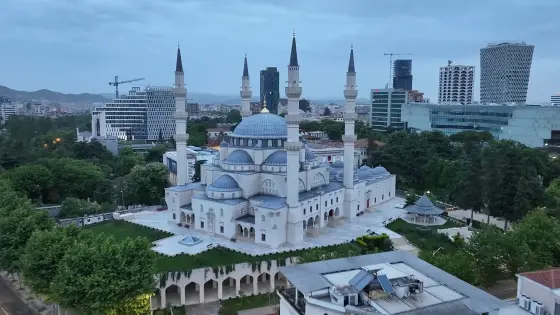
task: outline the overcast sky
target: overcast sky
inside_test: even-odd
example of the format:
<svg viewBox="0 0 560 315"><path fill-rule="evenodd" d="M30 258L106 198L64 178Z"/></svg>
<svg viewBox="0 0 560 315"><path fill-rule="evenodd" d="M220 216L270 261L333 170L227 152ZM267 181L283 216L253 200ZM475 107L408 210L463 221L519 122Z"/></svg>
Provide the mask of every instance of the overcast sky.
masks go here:
<svg viewBox="0 0 560 315"><path fill-rule="evenodd" d="M280 71L282 97L285 84L292 31L296 31L303 97L314 98L342 98L350 45L354 45L360 97L368 98L368 89L385 87L389 76L389 61L384 52L413 54L413 87L422 91L433 100L437 100L438 76L439 67L452 60L456 63L476 66L475 99L479 97L479 49L491 41L522 40L535 45L528 101L547 101L552 94L560 91L560 0L328 0L0 0L0 85L22 90L48 89L69 93L88 92L97 93L112 92L108 82L117 74L123 79L147 77L142 84L172 85L177 42L181 43L187 88L192 91L235 96L240 88L244 53L247 53L254 94L259 90L258 71L267 66L278 66Z"/></svg>

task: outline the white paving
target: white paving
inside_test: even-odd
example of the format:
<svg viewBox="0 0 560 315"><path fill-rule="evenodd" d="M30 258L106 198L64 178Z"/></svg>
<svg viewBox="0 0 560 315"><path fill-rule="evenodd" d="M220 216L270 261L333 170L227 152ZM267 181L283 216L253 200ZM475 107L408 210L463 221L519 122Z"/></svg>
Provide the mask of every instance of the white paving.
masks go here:
<svg viewBox="0 0 560 315"><path fill-rule="evenodd" d="M169 256L184 254L195 255L205 251L214 246L221 246L236 251L255 256L270 254L281 252L334 245L350 241L365 234L369 230L378 234L385 233L392 239L402 238L402 236L386 228L385 224L405 215L406 211L395 207L395 205L403 203L404 199L396 197L383 204L377 206L374 211L366 213L350 220L344 218L344 223L335 227L325 227L317 237L305 237L301 245L286 245L275 249L256 244L251 241L238 238L236 242L231 242L229 239L177 226L175 222L168 221L168 211L146 211L125 217L126 221L175 234L176 235L154 242L154 251ZM200 238L204 242L191 246L183 245L178 242L189 235Z"/></svg>

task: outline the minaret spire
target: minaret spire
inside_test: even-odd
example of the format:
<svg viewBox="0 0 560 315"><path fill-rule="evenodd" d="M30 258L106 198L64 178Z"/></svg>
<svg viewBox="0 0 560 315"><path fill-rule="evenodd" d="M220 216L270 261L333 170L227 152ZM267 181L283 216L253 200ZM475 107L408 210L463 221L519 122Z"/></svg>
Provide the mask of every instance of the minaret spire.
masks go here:
<svg viewBox="0 0 560 315"><path fill-rule="evenodd" d="M302 92L299 79L299 66L297 56L295 33L293 34L290 58L290 63L288 66L288 78L287 85L285 89L286 97L288 98L287 113L285 117L287 125L287 140L285 143L285 148L287 152L287 175L286 177L288 213L288 218L286 231L287 237L288 244L300 244L303 240L302 218L301 215L302 211L299 203L299 190L300 184L299 173L301 166L300 161L302 145L299 136L299 124L301 120L299 113L299 102Z"/></svg>
<svg viewBox="0 0 560 315"><path fill-rule="evenodd" d="M343 182L345 189L345 195L343 209L343 215L349 219L354 218L358 210L359 205L356 199L354 188L354 154L356 138L354 132L357 115L355 111L355 105L358 92L356 88L356 75L354 61L353 47L351 47L348 68L346 75L346 84L344 92L344 96L346 100L346 104L343 116L344 120L345 130L343 138L344 146L344 173Z"/></svg>
<svg viewBox="0 0 560 315"><path fill-rule="evenodd" d="M179 45L178 44L177 50L176 67L176 72L183 72L183 67L182 62L181 53Z"/></svg>
<svg viewBox="0 0 560 315"><path fill-rule="evenodd" d="M294 30L291 47L290 61L289 66L295 67L299 67L297 54L296 39L295 35L295 31Z"/></svg>
<svg viewBox="0 0 560 315"><path fill-rule="evenodd" d="M242 85L241 89L240 94L242 102L241 114L243 118L250 116L252 113L250 109L250 100L252 96L252 92L251 90L249 73L248 68L247 55L245 54L243 71L242 80Z"/></svg>

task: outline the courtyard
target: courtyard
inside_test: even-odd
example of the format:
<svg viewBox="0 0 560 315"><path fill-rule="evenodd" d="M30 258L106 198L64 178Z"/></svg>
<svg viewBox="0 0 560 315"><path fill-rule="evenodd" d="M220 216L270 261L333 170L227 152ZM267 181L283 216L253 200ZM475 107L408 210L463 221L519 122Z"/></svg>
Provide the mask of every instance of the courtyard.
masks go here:
<svg viewBox="0 0 560 315"><path fill-rule="evenodd" d="M185 254L190 255L197 255L217 247L227 248L233 251L252 256L270 255L283 252L297 251L307 249L342 244L353 240L359 236L372 232L380 234L386 231L384 227L386 222L394 220L405 215L406 211L395 206L402 203L404 199L396 197L370 211L366 211L363 215L350 219L340 218L341 223L323 228L315 236L306 236L301 244L295 245L285 245L279 248L271 248L256 244L248 240L240 240L232 243L229 238L222 237L218 235L212 235L196 230L178 226L175 222L168 221L169 215L166 211L145 211L124 217L125 221L168 233L172 235L158 240L154 240L154 251L160 254L171 257ZM184 245L178 242L187 237L194 237L200 241L190 246Z"/></svg>
<svg viewBox="0 0 560 315"><path fill-rule="evenodd" d="M405 237L413 245L420 249L431 251L443 250L449 252L456 251L456 246L449 238L446 234L438 233L438 230L445 229L462 227L463 226L448 219L443 225L426 226L409 223L402 219L398 219L387 225L387 228Z"/></svg>

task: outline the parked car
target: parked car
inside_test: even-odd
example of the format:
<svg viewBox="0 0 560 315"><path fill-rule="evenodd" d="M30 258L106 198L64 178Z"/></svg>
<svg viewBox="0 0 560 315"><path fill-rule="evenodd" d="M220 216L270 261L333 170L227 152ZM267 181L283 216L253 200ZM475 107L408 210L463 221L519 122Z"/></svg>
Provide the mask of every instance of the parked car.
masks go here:
<svg viewBox="0 0 560 315"><path fill-rule="evenodd" d="M395 208L404 209L405 205L404 203L398 203L400 204L396 204L395 207Z"/></svg>

